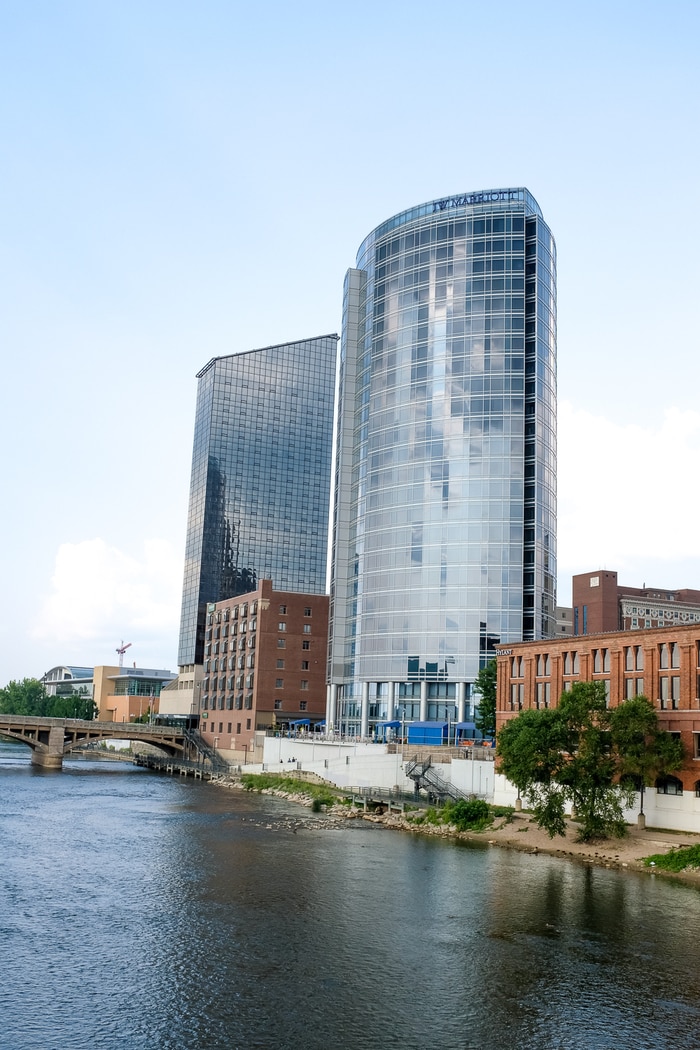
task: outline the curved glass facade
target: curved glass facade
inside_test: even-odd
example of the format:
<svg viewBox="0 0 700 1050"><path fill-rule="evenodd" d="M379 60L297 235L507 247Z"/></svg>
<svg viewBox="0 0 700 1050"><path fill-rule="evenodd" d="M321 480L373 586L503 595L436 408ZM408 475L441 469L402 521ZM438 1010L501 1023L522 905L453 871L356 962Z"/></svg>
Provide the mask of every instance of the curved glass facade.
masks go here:
<svg viewBox="0 0 700 1050"><path fill-rule="evenodd" d="M334 399L338 336L334 334L213 359L199 372L178 660L180 667L203 662L205 605L254 591L263 579L270 579L277 590L325 594Z"/></svg>
<svg viewBox="0 0 700 1050"><path fill-rule="evenodd" d="M331 594L330 719L346 730L365 733L372 719L470 717L470 684L499 644L554 635L556 560L556 260L554 240L533 197L523 188L465 194L423 204L383 223L366 238L345 281Z"/></svg>

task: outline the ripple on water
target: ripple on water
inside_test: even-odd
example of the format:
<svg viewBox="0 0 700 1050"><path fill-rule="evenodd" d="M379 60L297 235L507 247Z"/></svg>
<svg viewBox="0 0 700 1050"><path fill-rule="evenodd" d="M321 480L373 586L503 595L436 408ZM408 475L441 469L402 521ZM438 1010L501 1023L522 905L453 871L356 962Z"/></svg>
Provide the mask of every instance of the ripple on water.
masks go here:
<svg viewBox="0 0 700 1050"><path fill-rule="evenodd" d="M690 1050L700 1029L700 980L691 966L681 976L676 961L694 958L700 927L700 895L688 887L504 851L466 848L362 825L338 826L279 800L161 778L124 765L36 775L7 762L0 744L0 885L2 889L0 1015L3 1019L3 1050L184 1050L262 1047L347 1050L413 1046L588 1050L593 1047L638 1050L667 1045Z"/></svg>

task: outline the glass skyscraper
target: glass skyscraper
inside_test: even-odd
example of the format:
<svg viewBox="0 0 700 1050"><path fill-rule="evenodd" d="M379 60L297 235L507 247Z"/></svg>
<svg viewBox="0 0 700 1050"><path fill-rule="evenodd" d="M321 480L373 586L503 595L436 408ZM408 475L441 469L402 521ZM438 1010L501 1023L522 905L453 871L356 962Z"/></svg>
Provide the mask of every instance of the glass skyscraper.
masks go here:
<svg viewBox="0 0 700 1050"><path fill-rule="evenodd" d="M472 686L479 669L507 642L552 636L555 628L556 522L556 246L536 201L524 187L463 194L426 203L397 215L375 229L360 246L356 268L347 272L344 294L332 563L329 719L336 728L365 735L375 719L468 720L473 714Z"/></svg>
<svg viewBox="0 0 700 1050"><path fill-rule="evenodd" d="M198 383L178 662L181 667L202 663L206 605L255 590L263 579L271 579L276 590L325 594L335 381L338 336L333 334L212 359L197 375Z"/></svg>

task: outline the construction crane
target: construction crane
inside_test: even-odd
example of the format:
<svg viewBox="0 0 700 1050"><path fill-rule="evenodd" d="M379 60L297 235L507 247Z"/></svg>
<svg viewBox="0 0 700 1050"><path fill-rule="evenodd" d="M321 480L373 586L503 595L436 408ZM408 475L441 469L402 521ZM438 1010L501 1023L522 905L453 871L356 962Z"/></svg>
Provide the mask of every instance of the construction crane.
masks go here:
<svg viewBox="0 0 700 1050"><path fill-rule="evenodd" d="M116 651L119 656L119 667L122 668L123 666L123 660L125 651L130 647L131 647L132 643L128 643L124 644L123 639L121 642L121 646L116 649Z"/></svg>

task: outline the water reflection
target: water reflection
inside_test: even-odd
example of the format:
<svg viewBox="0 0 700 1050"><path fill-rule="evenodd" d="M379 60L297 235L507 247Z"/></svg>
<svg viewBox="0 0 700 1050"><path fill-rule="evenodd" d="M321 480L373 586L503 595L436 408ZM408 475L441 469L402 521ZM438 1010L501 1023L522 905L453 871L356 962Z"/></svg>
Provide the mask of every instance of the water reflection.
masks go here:
<svg viewBox="0 0 700 1050"><path fill-rule="evenodd" d="M551 858L431 840L357 824L331 831L326 820L279 801L158 777L128 766L69 762L63 774L35 773L18 759L18 750L0 745L0 854L2 895L0 1005L8 1050L159 1048L249 1048L511 1047L529 1049L697 1047L700 982L691 966L700 925L700 895L685 886Z"/></svg>

